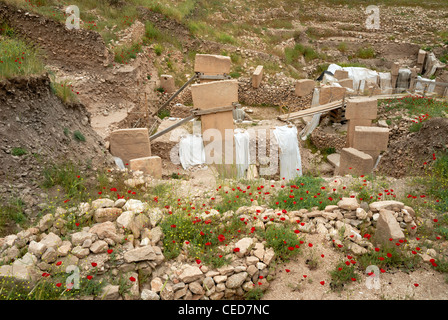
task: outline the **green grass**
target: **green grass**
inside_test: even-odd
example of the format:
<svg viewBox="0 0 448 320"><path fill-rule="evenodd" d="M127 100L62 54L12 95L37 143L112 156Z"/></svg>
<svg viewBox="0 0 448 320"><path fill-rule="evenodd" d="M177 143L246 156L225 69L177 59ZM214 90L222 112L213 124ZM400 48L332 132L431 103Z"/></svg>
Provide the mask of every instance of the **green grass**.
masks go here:
<svg viewBox="0 0 448 320"><path fill-rule="evenodd" d="M350 263L347 266L346 261L340 261L335 267L334 269L329 272L331 278L330 283L330 288L335 291L342 291L348 284L359 280L359 275L354 264Z"/></svg>
<svg viewBox="0 0 448 320"><path fill-rule="evenodd" d="M233 46L237 42L233 36L224 32L219 32L216 37L216 40L219 42L226 44L233 44Z"/></svg>
<svg viewBox="0 0 448 320"><path fill-rule="evenodd" d="M409 128L409 132L419 132L423 124L424 123L418 122L420 123L413 123Z"/></svg>
<svg viewBox="0 0 448 320"><path fill-rule="evenodd" d="M448 150L445 151L436 154L436 159L432 165L432 169L429 176L429 179L425 179L428 186L428 193L436 199L438 200L437 204L435 208L438 212L448 212Z"/></svg>
<svg viewBox="0 0 448 320"><path fill-rule="evenodd" d="M362 255L358 257L357 261L361 269L366 269L370 265L375 265L380 268L386 269L392 268L396 268L405 271L411 271L420 265L421 261L420 256L416 254L412 254L408 248L406 248L406 243L401 243L398 247L394 241L389 244L384 246L377 251L376 250L372 250L367 253Z"/></svg>
<svg viewBox="0 0 448 320"><path fill-rule="evenodd" d="M305 61L309 62L310 61L319 58L319 54L312 48L308 46L305 46L301 44L297 44L292 48L285 48L284 50L285 60L287 64L290 64L296 68L300 68L300 64L298 62L299 57L302 56L304 57Z"/></svg>
<svg viewBox="0 0 448 320"><path fill-rule="evenodd" d="M12 222L19 225L23 227L28 221L28 220L24 212L25 206L24 201L19 197L12 197L7 200L4 200L0 206L0 236L3 234L4 230L7 231L5 227Z"/></svg>
<svg viewBox="0 0 448 320"><path fill-rule="evenodd" d="M74 103L78 102L77 92L74 91L70 81L69 80L57 81L54 75L55 74L50 73L49 72L51 81L50 83L50 87L53 94L60 98L62 102L67 103Z"/></svg>
<svg viewBox="0 0 448 320"><path fill-rule="evenodd" d="M131 59L135 59L137 57L137 53L141 52L142 47L142 43L133 43L129 45L124 45L114 48L114 58L115 62L122 63L128 63Z"/></svg>
<svg viewBox="0 0 448 320"><path fill-rule="evenodd" d="M85 136L78 130L75 130L73 134L74 139L77 141L81 142L85 142L86 140Z"/></svg>
<svg viewBox="0 0 448 320"><path fill-rule="evenodd" d="M174 259L179 255L183 247L187 246L187 250L190 257L195 259L199 259L201 263L215 267L220 267L230 262L223 252L217 247L226 244L238 234L235 230L237 229L241 231L246 229L245 224L235 217L229 224L224 225L215 219L205 220L201 220L196 216L181 211L174 212L163 220L160 225L163 231L164 235L163 241L164 255L166 259Z"/></svg>
<svg viewBox="0 0 448 320"><path fill-rule="evenodd" d="M317 206L321 210L330 204L336 204L339 200L339 194L330 194L324 184L325 180L319 177L315 177L307 175L304 175L288 182L285 187L280 190L276 196L271 199L270 206L273 208L280 208L288 210L310 209Z"/></svg>
<svg viewBox="0 0 448 320"><path fill-rule="evenodd" d="M78 197L84 194L86 190L84 180L81 176L81 171L77 166L70 162L65 162L67 163L49 165L44 168L42 173L43 175L42 187L46 190L55 186L60 186L64 191L67 197L71 198L74 197Z"/></svg>
<svg viewBox="0 0 448 320"><path fill-rule="evenodd" d="M356 57L363 59L371 59L375 57L375 52L373 48L371 47L366 47L362 48L359 48L356 53Z"/></svg>
<svg viewBox="0 0 448 320"><path fill-rule="evenodd" d="M14 147L13 149L12 147L11 154L14 156L21 156L27 154L27 150L21 147Z"/></svg>
<svg viewBox="0 0 448 320"><path fill-rule="evenodd" d="M0 80L17 76L24 76L40 74L44 71L44 65L37 50L27 43L20 39L4 38L0 41Z"/></svg>
<svg viewBox="0 0 448 320"><path fill-rule="evenodd" d="M439 9L448 7L448 3L441 1L432 0L432 1L407 0L406 0L361 0L356 3L360 6L365 7L369 5L377 5L381 4L387 6L397 6L395 7L404 6L415 7L415 6L419 7L428 8ZM353 1L347 0L324 0L330 5L354 5Z"/></svg>
<svg viewBox="0 0 448 320"><path fill-rule="evenodd" d="M408 96L403 98L386 100L386 104L385 111L395 110L396 109L407 110L410 116L419 116L424 115L427 117L425 118L443 117L444 113L448 112L448 105L443 101L438 101L430 98L422 97L418 97Z"/></svg>
<svg viewBox="0 0 448 320"><path fill-rule="evenodd" d="M343 53L347 52L348 48L347 43L343 42L342 42L338 44L337 49L342 53Z"/></svg>
<svg viewBox="0 0 448 320"><path fill-rule="evenodd" d="M159 56L162 54L163 50L163 46L159 44L156 44L154 47L154 51L158 57Z"/></svg>
<svg viewBox="0 0 448 320"><path fill-rule="evenodd" d="M295 232L290 227L283 225L275 226L277 225L271 225L266 228L265 235L266 245L274 250L276 257L281 259L283 261L287 261L292 257L300 253L300 240L297 236Z"/></svg>

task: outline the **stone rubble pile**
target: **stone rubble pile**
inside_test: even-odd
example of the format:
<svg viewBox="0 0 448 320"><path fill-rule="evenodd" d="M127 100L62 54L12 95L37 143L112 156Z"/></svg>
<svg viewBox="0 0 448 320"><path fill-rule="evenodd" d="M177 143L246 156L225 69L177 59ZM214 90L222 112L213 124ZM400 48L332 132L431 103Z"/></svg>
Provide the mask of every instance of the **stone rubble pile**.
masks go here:
<svg viewBox="0 0 448 320"><path fill-rule="evenodd" d="M266 240L261 239L254 233L220 248L230 263L218 268L211 268L187 256L188 244L184 242L182 254L172 260L166 260L163 250L163 233L160 223L168 213L168 209L150 208L148 204L136 199L122 199L114 200L102 198L67 209L57 208L55 214L45 214L36 226L0 239L0 281L7 279L17 282L31 281L35 283L45 272L53 274L66 272L67 267L73 265L79 267L82 278L92 273L92 262L97 270L96 276L107 282L100 296L94 299L133 299L154 300L193 299L212 300L241 298L247 292L254 288L265 290L270 286L267 277L276 255L274 250L266 245ZM323 211L319 209L291 211L270 209L263 206L240 207L236 212L230 211L221 214L215 210L201 214L200 219L218 219L223 223L236 216L250 228L264 229L270 225L290 223L301 233L315 233L323 235L327 241L332 241L336 249L345 246L355 255L364 254L375 247L369 238L362 235L360 229L370 225L376 226L375 241L380 242L391 237L395 240L404 239L404 232L416 234L416 218L413 209L397 201L382 201L359 204L356 198L343 198L335 205L329 205ZM68 225L72 222L67 218L70 214L92 220L94 225L78 228L78 232L69 232ZM129 290L123 293L118 283L108 280L124 276L129 285Z"/></svg>

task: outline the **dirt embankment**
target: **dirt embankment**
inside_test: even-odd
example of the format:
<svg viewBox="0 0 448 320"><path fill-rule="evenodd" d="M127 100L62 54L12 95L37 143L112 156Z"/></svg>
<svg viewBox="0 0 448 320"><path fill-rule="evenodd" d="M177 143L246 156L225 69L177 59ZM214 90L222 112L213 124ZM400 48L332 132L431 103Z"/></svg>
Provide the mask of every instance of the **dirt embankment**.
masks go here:
<svg viewBox="0 0 448 320"><path fill-rule="evenodd" d="M379 164L378 170L385 175L397 178L405 176L414 176L422 174L427 170L430 170L429 166L433 160L433 155L448 149L448 118L433 118L424 122L421 128L418 132L410 133L406 135L394 135L393 128L391 136L396 138L389 142L388 150L382 158Z"/></svg>
<svg viewBox="0 0 448 320"><path fill-rule="evenodd" d="M0 3L0 21L6 22L18 35L30 39L46 51L46 61L65 70L82 69L102 69L109 63L111 58L106 48L103 40L98 32L83 29L75 30L77 29L68 30L63 23L17 8L13 6Z"/></svg>
<svg viewBox="0 0 448 320"><path fill-rule="evenodd" d="M39 203L42 191L40 187L43 179L42 170L49 164L69 161L80 165L81 169L98 168L106 164L113 164L113 159L105 148L103 139L90 126L90 115L83 104L65 104L56 96L52 92L48 75L31 77L18 77L0 82L0 198L8 199L12 196L20 196L29 208L36 209L35 205ZM75 138L77 131L82 135Z"/></svg>

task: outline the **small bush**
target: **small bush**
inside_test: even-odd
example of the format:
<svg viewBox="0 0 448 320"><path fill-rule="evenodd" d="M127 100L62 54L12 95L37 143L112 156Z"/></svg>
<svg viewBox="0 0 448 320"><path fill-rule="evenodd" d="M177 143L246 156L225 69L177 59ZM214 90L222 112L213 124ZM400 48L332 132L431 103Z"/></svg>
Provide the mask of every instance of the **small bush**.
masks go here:
<svg viewBox="0 0 448 320"><path fill-rule="evenodd" d="M154 47L154 51L157 56L160 56L161 55L163 51L163 47L159 44L156 44Z"/></svg>
<svg viewBox="0 0 448 320"><path fill-rule="evenodd" d="M27 154L27 153L26 149L19 147L14 147L13 149L12 147L11 154L14 156L21 156Z"/></svg>
<svg viewBox="0 0 448 320"><path fill-rule="evenodd" d="M162 109L164 110L160 110L157 115L160 119L163 119L167 117L170 117L170 111L166 109Z"/></svg>
<svg viewBox="0 0 448 320"><path fill-rule="evenodd" d="M76 141L85 142L86 140L85 136L78 130L76 130L75 132L74 130L73 136Z"/></svg>
<svg viewBox="0 0 448 320"><path fill-rule="evenodd" d="M115 48L114 51L115 56L114 58L115 62L120 63L126 63L130 61L131 59L135 59L137 57L137 53L141 52L142 47L142 43L134 43L130 45L123 45Z"/></svg>
<svg viewBox="0 0 448 320"><path fill-rule="evenodd" d="M347 43L343 42L342 42L338 44L337 49L342 53L343 53L347 52L348 46L347 48Z"/></svg>
<svg viewBox="0 0 448 320"><path fill-rule="evenodd" d="M373 48L371 47L365 47L367 48L362 48L358 49L357 53L356 54L357 57L363 59L371 59L375 57L375 52Z"/></svg>
<svg viewBox="0 0 448 320"><path fill-rule="evenodd" d="M159 40L161 35L160 31L150 22L148 20L145 24L145 35L148 39L155 40Z"/></svg>
<svg viewBox="0 0 448 320"><path fill-rule="evenodd" d="M232 44L236 44L236 40L232 37L234 36L224 33L219 33L217 36L217 41L221 42L222 43Z"/></svg>
<svg viewBox="0 0 448 320"><path fill-rule="evenodd" d="M57 82L53 76L51 79L50 87L52 92L57 96L65 103L73 102L77 102L78 100L76 95L72 88L73 88L71 84L68 80L65 80L61 82Z"/></svg>
<svg viewBox="0 0 448 320"><path fill-rule="evenodd" d="M238 72L233 71L235 72L230 72L230 73L229 75L233 78L238 78L242 75Z"/></svg>
<svg viewBox="0 0 448 320"><path fill-rule="evenodd" d="M409 127L409 131L412 132L419 132L423 124L424 123L418 122L420 123L414 123Z"/></svg>

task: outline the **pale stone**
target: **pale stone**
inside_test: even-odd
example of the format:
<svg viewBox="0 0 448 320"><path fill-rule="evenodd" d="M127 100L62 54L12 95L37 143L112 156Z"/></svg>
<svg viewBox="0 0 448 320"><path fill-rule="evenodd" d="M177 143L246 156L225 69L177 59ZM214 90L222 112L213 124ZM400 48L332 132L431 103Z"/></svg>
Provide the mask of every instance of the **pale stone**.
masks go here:
<svg viewBox="0 0 448 320"><path fill-rule="evenodd" d="M99 199L92 201L92 209L97 210L95 209L104 208L110 208L114 206L114 201L110 199L104 198L103 199Z"/></svg>
<svg viewBox="0 0 448 320"><path fill-rule="evenodd" d="M121 214L117 219L117 225L119 228L123 228L128 229L130 225L134 218L134 212L130 211L126 211L122 213Z"/></svg>
<svg viewBox="0 0 448 320"><path fill-rule="evenodd" d="M350 210L352 211L358 209L360 206L356 199L357 198L344 197L337 204L339 208L346 210Z"/></svg>
<svg viewBox="0 0 448 320"><path fill-rule="evenodd" d="M248 275L248 273L246 272L240 272L242 273L237 273L229 277L226 282L226 288L233 289L234 289L241 286L245 281Z"/></svg>
<svg viewBox="0 0 448 320"><path fill-rule="evenodd" d="M126 263L136 262L140 261L151 260L155 260L156 258L156 254L152 246L145 246L139 248L133 249L126 252L125 252L123 256Z"/></svg>
<svg viewBox="0 0 448 320"><path fill-rule="evenodd" d="M180 280L185 283L189 283L203 278L204 277L205 277L203 273L199 267L195 266L188 265L179 276Z"/></svg>

